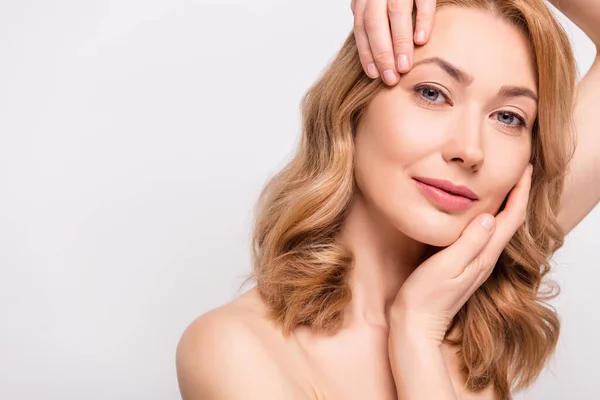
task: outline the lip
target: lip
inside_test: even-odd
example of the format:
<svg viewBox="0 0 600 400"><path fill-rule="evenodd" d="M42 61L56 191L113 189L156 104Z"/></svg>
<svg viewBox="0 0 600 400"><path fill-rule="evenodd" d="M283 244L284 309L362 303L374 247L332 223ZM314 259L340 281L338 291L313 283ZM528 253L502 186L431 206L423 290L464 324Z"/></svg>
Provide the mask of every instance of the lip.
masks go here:
<svg viewBox="0 0 600 400"><path fill-rule="evenodd" d="M471 190L465 186L456 185L449 181L445 180L436 179L423 177L414 177L414 179L430 186L436 187L442 190L451 194L458 195L468 198L472 200L478 200L478 196Z"/></svg>
<svg viewBox="0 0 600 400"><path fill-rule="evenodd" d="M435 205L445 211L452 212L463 211L471 207L478 199L477 195L467 187L456 185L449 181L430 178L418 177L412 177L422 193Z"/></svg>

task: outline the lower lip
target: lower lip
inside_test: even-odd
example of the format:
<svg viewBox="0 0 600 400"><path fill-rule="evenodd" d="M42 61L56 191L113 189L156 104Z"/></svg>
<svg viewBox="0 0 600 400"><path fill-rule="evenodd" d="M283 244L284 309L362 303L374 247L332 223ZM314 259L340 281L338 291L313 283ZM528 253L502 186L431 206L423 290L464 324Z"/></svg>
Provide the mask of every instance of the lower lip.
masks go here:
<svg viewBox="0 0 600 400"><path fill-rule="evenodd" d="M428 185L422 182L415 180L416 184L424 195L435 205L445 211L452 212L464 211L472 206L477 201L463 196L452 194L433 186Z"/></svg>

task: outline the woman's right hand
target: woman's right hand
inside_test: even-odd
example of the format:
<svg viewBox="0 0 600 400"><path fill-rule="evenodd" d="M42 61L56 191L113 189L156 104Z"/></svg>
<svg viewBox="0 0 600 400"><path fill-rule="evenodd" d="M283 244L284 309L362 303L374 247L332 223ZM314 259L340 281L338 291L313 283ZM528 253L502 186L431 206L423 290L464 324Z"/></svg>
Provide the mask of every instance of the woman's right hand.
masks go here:
<svg viewBox="0 0 600 400"><path fill-rule="evenodd" d="M399 291L390 311L391 330L390 335L394 332L418 340L441 345L447 331L454 316L472 295L489 277L502 251L525 220L531 184L532 165L528 165L510 194L505 209L495 218L489 214L484 214L477 217L466 227L460 237L451 245L431 257L418 267L407 279Z"/></svg>
<svg viewBox="0 0 600 400"><path fill-rule="evenodd" d="M433 19L436 8L436 0L415 0L417 8L416 23L413 35L412 16L413 0L351 0L351 7L354 17L354 33L359 54L363 68L368 76L375 79L382 76L385 83L392 86L398 82L398 72L405 73L412 68L414 60L413 55L414 47L413 42L423 46L429 39L433 23Z"/></svg>

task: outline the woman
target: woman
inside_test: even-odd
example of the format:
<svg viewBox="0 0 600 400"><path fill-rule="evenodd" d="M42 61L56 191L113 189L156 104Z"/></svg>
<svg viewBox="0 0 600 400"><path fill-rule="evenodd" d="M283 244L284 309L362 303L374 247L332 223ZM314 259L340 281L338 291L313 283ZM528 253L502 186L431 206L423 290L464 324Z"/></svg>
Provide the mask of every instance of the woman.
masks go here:
<svg viewBox="0 0 600 400"><path fill-rule="evenodd" d="M533 383L556 347L560 325L556 313L543 302L553 296L539 286L549 269L549 259L563 241L564 236L598 201L598 182L589 196L581 189L598 165L592 165L592 154L578 150L559 214L559 203L571 150L571 128L577 129L580 139L591 141L592 106L597 96L600 68L595 64L579 87L574 120L575 64L567 37L541 0L440 0L437 5L435 25L426 44L415 49L411 69L392 87L364 75L370 60L362 47L362 65L352 33L328 70L310 90L303 101L303 136L296 157L266 186L257 209L253 276L258 287L195 320L182 336L177 353L178 378L183 399L509 399L512 392ZM376 25L356 34L361 46L381 46L364 40ZM580 11L582 27L597 26ZM376 51L380 71L388 61Z"/></svg>

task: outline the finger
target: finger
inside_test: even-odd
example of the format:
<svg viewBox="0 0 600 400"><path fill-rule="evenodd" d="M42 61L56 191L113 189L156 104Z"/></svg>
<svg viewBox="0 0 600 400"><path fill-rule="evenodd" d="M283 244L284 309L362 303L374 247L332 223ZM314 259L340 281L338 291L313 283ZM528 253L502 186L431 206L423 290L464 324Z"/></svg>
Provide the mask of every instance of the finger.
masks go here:
<svg viewBox="0 0 600 400"><path fill-rule="evenodd" d="M417 8L417 12L415 24L415 29L414 40L416 44L423 45L428 41L432 30L434 14L436 9L436 0L416 0Z"/></svg>
<svg viewBox="0 0 600 400"><path fill-rule="evenodd" d="M484 257L491 259L496 260L517 231L526 220L527 208L531 186L532 168L531 163L525 170L521 177L509 195L506 205L503 211L496 217L497 227L496 231L485 251Z"/></svg>
<svg viewBox="0 0 600 400"><path fill-rule="evenodd" d="M382 76L385 83L389 85L395 85L398 81L399 76L396 71L394 60L394 53L392 43L386 4L386 0L370 0L366 7L364 21L366 31L372 53L373 58L379 72Z"/></svg>
<svg viewBox="0 0 600 400"><path fill-rule="evenodd" d="M373 59L372 53L364 22L366 4L366 0L353 0L352 6L354 17L354 34L357 48L361 63L366 74L371 78L375 79L379 77L379 73Z"/></svg>
<svg viewBox="0 0 600 400"><path fill-rule="evenodd" d="M426 263L432 263L436 265L443 265L446 278L455 278L461 275L467 266L478 256L488 243L495 229L495 218L490 214L482 214L473 220L463 231L461 235L453 244L434 255Z"/></svg>
<svg viewBox="0 0 600 400"><path fill-rule="evenodd" d="M408 72L412 68L414 47L413 40L413 29L412 18L413 0L388 0L388 11L391 30L393 49L396 59L398 71L402 73Z"/></svg>
<svg viewBox="0 0 600 400"><path fill-rule="evenodd" d="M496 218L496 229L488 244L478 256L476 260L472 261L466 268L463 274L460 278L464 281L471 282L471 289L474 291L487 279L493 270L499 257L506 246L516 232L525 220L531 181L531 164L524 172L510 194L505 208Z"/></svg>

